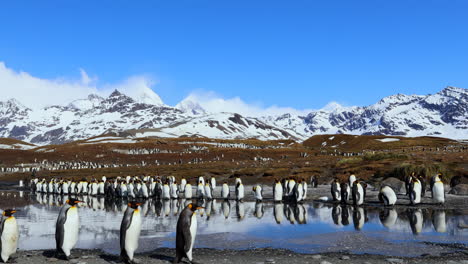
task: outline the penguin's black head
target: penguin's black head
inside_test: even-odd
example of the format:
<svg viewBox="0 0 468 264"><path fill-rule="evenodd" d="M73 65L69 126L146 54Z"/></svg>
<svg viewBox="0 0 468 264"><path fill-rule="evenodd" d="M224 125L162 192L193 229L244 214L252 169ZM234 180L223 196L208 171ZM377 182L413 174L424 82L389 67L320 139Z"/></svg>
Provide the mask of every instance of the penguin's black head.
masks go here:
<svg viewBox="0 0 468 264"><path fill-rule="evenodd" d="M196 204L191 203L186 206L190 209L190 210L195 211L199 209L201 209L205 208Z"/></svg>
<svg viewBox="0 0 468 264"><path fill-rule="evenodd" d="M129 204L127 205L133 209L137 209L139 205L140 206L142 204L134 201L132 201L128 203Z"/></svg>
<svg viewBox="0 0 468 264"><path fill-rule="evenodd" d="M7 209L3 211L2 215L8 217L12 216L12 215L18 211L11 209Z"/></svg>
<svg viewBox="0 0 468 264"><path fill-rule="evenodd" d="M77 204L82 202L82 201L72 198L70 198L70 199L66 201L66 203L72 206L78 205Z"/></svg>

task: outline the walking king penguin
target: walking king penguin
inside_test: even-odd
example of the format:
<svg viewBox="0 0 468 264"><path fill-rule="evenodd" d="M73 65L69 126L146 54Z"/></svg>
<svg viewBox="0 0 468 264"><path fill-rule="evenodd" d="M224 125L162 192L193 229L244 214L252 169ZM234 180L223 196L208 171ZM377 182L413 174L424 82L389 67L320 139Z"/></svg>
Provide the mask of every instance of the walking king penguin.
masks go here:
<svg viewBox="0 0 468 264"><path fill-rule="evenodd" d="M0 245L1 253L1 257L4 263L6 263L12 254L16 253L17 246L18 242L18 228L16 220L13 214L17 211L8 209L3 212L0 225L0 234L1 240Z"/></svg>
<svg viewBox="0 0 468 264"><path fill-rule="evenodd" d="M436 203L442 204L445 202L445 198L444 185L440 178L441 174L439 172L439 174L432 177L431 179L430 186L432 194L432 198L435 204Z"/></svg>
<svg viewBox="0 0 468 264"><path fill-rule="evenodd" d="M70 254L71 249L75 246L78 239L79 229L79 219L77 207L77 203L83 202L72 198L67 200L65 205L61 209L57 220L56 227L56 235L55 233L56 243L57 255L61 253L65 254L66 259L69 260Z"/></svg>
<svg viewBox="0 0 468 264"><path fill-rule="evenodd" d="M133 263L134 253L138 247L138 242L140 234L142 220L139 208L140 203L130 202L126 210L121 224L120 233L120 239L121 257L125 263Z"/></svg>
<svg viewBox="0 0 468 264"><path fill-rule="evenodd" d="M204 208L190 202L186 207L181 213L178 220L177 224L176 237L176 256L173 263L179 263L185 256L192 263L192 251L196 235L197 225L196 210Z"/></svg>

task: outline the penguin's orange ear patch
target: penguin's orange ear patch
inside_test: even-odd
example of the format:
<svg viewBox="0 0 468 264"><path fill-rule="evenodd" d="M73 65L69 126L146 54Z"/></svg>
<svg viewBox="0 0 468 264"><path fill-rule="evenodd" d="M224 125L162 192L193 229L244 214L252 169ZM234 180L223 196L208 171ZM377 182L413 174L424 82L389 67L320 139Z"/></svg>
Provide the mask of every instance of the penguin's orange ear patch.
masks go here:
<svg viewBox="0 0 468 264"><path fill-rule="evenodd" d="M69 202L69 200L66 200L67 205Z"/></svg>
<svg viewBox="0 0 468 264"><path fill-rule="evenodd" d="M190 204L188 206L191 210L193 206L194 205Z"/></svg>

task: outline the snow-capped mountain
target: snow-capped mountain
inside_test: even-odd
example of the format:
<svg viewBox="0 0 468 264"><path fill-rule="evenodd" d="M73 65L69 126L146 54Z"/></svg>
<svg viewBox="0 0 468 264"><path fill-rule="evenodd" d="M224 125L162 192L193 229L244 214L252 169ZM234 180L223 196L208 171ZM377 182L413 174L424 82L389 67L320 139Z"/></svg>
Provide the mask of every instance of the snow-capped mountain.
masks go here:
<svg viewBox="0 0 468 264"><path fill-rule="evenodd" d="M305 116L282 116L271 120L271 124L283 128L291 128L299 133L307 135L318 134L332 134L336 133L355 134L386 135L415 136L437 136L458 139L468 139L468 90L454 87L448 87L435 94L426 96L398 94L383 98L375 104L365 107L335 107L331 110L321 110L312 112Z"/></svg>
<svg viewBox="0 0 468 264"><path fill-rule="evenodd" d="M294 114L286 114L274 116L266 116L258 118L243 116L236 113L209 113L195 100L184 100L175 107L166 106L155 92L145 92L136 97L130 97L116 90L106 98L91 94L85 99L76 100L65 106L49 106L38 110L34 110L13 99L0 103L0 137L9 137L37 144L55 144L82 139L110 132L120 132L132 130L134 136L157 136L164 137L195 136L231 139L235 138L286 139L303 140L315 134L345 133L350 134L374 134L416 136L431 135L452 138L468 139L468 89L448 87L435 94L426 96L398 94L386 97L375 104L364 107L343 107L337 104L302 116Z"/></svg>

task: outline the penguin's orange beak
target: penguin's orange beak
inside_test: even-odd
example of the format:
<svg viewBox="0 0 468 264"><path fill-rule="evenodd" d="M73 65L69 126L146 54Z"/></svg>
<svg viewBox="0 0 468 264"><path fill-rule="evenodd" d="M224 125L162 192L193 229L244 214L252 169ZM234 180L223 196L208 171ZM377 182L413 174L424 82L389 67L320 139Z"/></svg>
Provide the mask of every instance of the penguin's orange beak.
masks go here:
<svg viewBox="0 0 468 264"><path fill-rule="evenodd" d="M137 206L141 206L143 204L141 203L136 203Z"/></svg>
<svg viewBox="0 0 468 264"><path fill-rule="evenodd" d="M200 209L204 209L204 207L198 206L200 207L196 207L196 210Z"/></svg>
<svg viewBox="0 0 468 264"><path fill-rule="evenodd" d="M83 203L84 203L84 201L80 201L78 200L74 202L76 203L74 204Z"/></svg>
<svg viewBox="0 0 468 264"><path fill-rule="evenodd" d="M12 210L11 213L12 214L16 213L18 211L16 210Z"/></svg>

